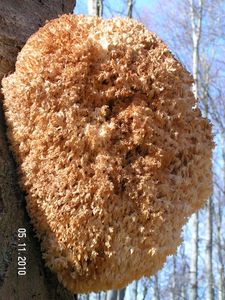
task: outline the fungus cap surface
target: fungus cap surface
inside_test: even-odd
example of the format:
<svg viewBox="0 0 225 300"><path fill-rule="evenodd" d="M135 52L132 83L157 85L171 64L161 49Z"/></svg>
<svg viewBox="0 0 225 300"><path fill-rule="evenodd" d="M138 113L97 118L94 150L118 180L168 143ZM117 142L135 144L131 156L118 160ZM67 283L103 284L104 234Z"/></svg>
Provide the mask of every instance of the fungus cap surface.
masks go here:
<svg viewBox="0 0 225 300"><path fill-rule="evenodd" d="M65 15L48 23L30 38L18 56L15 73L3 79L4 104L10 141L18 164L22 187L27 194L27 208L34 227L40 240L44 258L47 266L58 275L59 280L72 292L83 292L122 288L132 280L151 275L162 267L167 256L174 253L181 240L181 230L188 217L203 205L211 191L211 157L212 145L211 126L207 120L202 118L191 90L192 77L173 56L163 42L141 24L129 19L115 18L107 21L96 17Z"/></svg>

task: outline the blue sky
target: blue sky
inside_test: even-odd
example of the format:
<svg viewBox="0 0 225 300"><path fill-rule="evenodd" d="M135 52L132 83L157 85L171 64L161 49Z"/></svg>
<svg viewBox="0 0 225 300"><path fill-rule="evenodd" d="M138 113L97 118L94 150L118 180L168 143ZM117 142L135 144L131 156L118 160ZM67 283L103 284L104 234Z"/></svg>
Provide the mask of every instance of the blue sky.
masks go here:
<svg viewBox="0 0 225 300"><path fill-rule="evenodd" d="M137 0L135 1L134 10L134 17L137 17L137 12L141 11L145 8L151 8L151 10L154 10L156 6L157 0ZM112 1L106 0L104 4L107 6L109 6L115 11L121 12L125 6L126 1L124 0L123 1L121 0ZM77 14L86 14L88 13L87 8L87 0L77 0L77 2L76 7L74 12ZM105 8L105 12L107 15L108 17L109 13L109 12L107 8Z"/></svg>

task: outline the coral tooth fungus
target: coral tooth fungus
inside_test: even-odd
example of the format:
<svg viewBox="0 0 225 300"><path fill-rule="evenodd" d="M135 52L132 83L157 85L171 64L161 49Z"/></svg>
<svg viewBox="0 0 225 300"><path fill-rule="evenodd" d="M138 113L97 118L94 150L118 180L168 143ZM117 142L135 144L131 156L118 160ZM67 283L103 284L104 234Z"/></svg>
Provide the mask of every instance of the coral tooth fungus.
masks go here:
<svg viewBox="0 0 225 300"><path fill-rule="evenodd" d="M163 42L141 24L133 20L118 18L103 20L97 17L65 15L48 23L31 36L18 56L15 72L3 80L4 105L8 128L8 133L17 162L23 190L27 192L27 208L33 225L41 242L43 256L48 267L57 274L58 278L71 292L86 292L121 288L131 281L145 275L149 276L162 267L168 255L175 253L177 247L181 242L181 231L189 216L203 206L211 191L211 154L213 146L210 123L200 115L191 89L192 77L173 56Z"/></svg>

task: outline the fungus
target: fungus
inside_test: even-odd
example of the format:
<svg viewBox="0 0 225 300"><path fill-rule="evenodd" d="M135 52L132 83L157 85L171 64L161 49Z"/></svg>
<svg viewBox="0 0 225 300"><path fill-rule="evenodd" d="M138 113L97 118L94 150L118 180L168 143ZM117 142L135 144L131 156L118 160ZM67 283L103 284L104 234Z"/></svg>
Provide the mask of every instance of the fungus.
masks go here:
<svg viewBox="0 0 225 300"><path fill-rule="evenodd" d="M109 20L93 17L65 15L50 22L31 36L18 56L15 72L3 79L4 105L8 128L8 133L19 170L21 186L27 195L27 208L41 245L46 265L57 274L59 280L73 293L122 288L132 280L151 275L162 267L167 256L175 253L177 247L181 242L181 231L189 216L202 207L211 191L211 154L213 146L210 123L202 117L191 90L192 77L173 56L163 42L141 24L131 19L116 18Z"/></svg>

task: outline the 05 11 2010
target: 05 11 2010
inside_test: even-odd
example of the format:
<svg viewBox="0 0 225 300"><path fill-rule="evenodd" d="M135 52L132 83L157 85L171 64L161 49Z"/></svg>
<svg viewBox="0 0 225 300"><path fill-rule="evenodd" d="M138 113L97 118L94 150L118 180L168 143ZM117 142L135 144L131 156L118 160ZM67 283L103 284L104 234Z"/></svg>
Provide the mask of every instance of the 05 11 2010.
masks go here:
<svg viewBox="0 0 225 300"><path fill-rule="evenodd" d="M26 229L24 228L19 228L18 231L17 235L18 237L18 248L17 246L18 252L18 259L17 266L18 274L19 276L23 276L26 275L26 263L27 265L26 256L26 242L25 244L26 238Z"/></svg>

